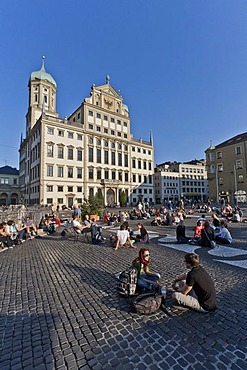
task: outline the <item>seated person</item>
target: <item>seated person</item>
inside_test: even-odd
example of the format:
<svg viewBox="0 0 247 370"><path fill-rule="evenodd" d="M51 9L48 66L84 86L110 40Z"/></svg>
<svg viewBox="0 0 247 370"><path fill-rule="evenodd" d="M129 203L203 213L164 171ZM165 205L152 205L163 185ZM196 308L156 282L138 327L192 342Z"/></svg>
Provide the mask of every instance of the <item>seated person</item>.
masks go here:
<svg viewBox="0 0 247 370"><path fill-rule="evenodd" d="M6 228L6 224L5 223L1 223L0 226L0 242L7 246L7 248L12 248L16 245L15 244L14 240L11 239L11 235L7 232Z"/></svg>
<svg viewBox="0 0 247 370"><path fill-rule="evenodd" d="M77 234L88 232L91 232L92 234L92 228L89 227L85 225L80 224L80 222L78 220L78 215L74 215L73 218L72 225Z"/></svg>
<svg viewBox="0 0 247 370"><path fill-rule="evenodd" d="M160 214L158 214L154 217L156 218L151 222L151 225L156 226L161 226L162 222L162 220Z"/></svg>
<svg viewBox="0 0 247 370"><path fill-rule="evenodd" d="M132 262L132 266L136 268L138 272L137 288L141 289L141 290L145 289L146 290L152 290L156 288L159 288L160 285L158 281L161 275L150 271L149 272L150 252L147 248L141 248L139 252L139 256Z"/></svg>
<svg viewBox="0 0 247 370"><path fill-rule="evenodd" d="M185 232L185 227L183 221L180 221L179 224L176 229L176 233L177 243L181 244L185 244L188 243L189 239L189 238L186 237Z"/></svg>
<svg viewBox="0 0 247 370"><path fill-rule="evenodd" d="M209 275L204 268L199 265L199 255L189 253L185 255L184 260L187 269L191 269L188 273L183 275L179 277L174 280L172 286L178 292L172 293L172 298L177 301L179 305L188 307L193 309L199 312L203 312L214 311L216 308L216 293L214 283L212 279Z"/></svg>
<svg viewBox="0 0 247 370"><path fill-rule="evenodd" d="M18 233L17 235L19 240L22 242L26 241L25 240L24 238L25 234L25 229L24 227L21 219L18 219L17 224L15 224L15 227Z"/></svg>
<svg viewBox="0 0 247 370"><path fill-rule="evenodd" d="M197 221L197 225L195 226L194 233L194 240L199 240L201 237L202 229L204 228L201 223L201 221Z"/></svg>
<svg viewBox="0 0 247 370"><path fill-rule="evenodd" d="M228 229L227 224L225 221L221 221L220 226L220 231L215 236L215 241L219 244L228 244L232 243L232 237Z"/></svg>
<svg viewBox="0 0 247 370"><path fill-rule="evenodd" d="M30 221L30 217L26 217L26 220L25 220L23 225L27 236L27 238L31 238L32 240L32 234L33 234L37 235L35 226L31 220Z"/></svg>
<svg viewBox="0 0 247 370"><path fill-rule="evenodd" d="M205 221L204 226L201 233L201 237L198 241L198 245L203 246L201 247L206 247L211 248L211 241L215 240L214 235L214 231L213 229L210 225L208 221Z"/></svg>
<svg viewBox="0 0 247 370"><path fill-rule="evenodd" d="M116 237L115 250L122 246L123 247L129 247L136 248L133 244L130 238L129 232L126 228L126 225L124 224L123 223L120 227L120 231L119 229L116 233Z"/></svg>
<svg viewBox="0 0 247 370"><path fill-rule="evenodd" d="M88 229L88 231L91 230L92 234L92 241L101 241L103 240L102 233L102 226L97 225L94 220L90 220L89 215L85 215L84 222L84 227L85 225Z"/></svg>
<svg viewBox="0 0 247 370"><path fill-rule="evenodd" d="M142 223L138 223L137 226L140 232L140 234L136 235L136 242L148 243L149 241L149 236L147 231L145 227L144 227Z"/></svg>

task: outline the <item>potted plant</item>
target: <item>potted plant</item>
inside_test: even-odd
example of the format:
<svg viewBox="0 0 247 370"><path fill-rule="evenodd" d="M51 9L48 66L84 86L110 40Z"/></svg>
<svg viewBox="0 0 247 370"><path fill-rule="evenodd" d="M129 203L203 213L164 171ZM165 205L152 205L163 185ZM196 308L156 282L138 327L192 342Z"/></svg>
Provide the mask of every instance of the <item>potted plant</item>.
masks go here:
<svg viewBox="0 0 247 370"><path fill-rule="evenodd" d="M82 213L81 214L83 218L87 213L89 215L90 219L94 219L96 222L102 216L103 210L103 206L104 202L103 197L101 192L97 192L94 196L89 196L88 199L85 200L81 208Z"/></svg>

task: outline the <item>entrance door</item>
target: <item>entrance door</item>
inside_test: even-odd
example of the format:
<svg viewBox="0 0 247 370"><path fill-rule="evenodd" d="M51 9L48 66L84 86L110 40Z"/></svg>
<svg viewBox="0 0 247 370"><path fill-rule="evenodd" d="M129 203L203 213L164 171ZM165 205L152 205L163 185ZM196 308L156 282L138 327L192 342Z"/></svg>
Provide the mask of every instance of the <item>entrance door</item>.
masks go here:
<svg viewBox="0 0 247 370"><path fill-rule="evenodd" d="M115 191L114 193L113 189L109 189L107 192L106 196L107 204L108 207L113 207L115 204Z"/></svg>
<svg viewBox="0 0 247 370"><path fill-rule="evenodd" d="M68 207L73 207L73 199L75 198L71 197L68 197Z"/></svg>

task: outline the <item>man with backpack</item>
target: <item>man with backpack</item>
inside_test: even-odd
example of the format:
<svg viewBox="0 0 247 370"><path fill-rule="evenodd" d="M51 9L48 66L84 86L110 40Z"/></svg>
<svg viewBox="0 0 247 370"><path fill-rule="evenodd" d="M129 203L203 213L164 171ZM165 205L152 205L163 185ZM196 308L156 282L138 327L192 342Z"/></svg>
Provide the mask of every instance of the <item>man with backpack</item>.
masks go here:
<svg viewBox="0 0 247 370"><path fill-rule="evenodd" d="M179 277L174 280L172 285L176 292L172 294L172 298L177 301L179 305L188 307L193 309L199 312L203 312L214 311L216 308L216 293L214 283L212 279L209 275L204 268L199 265L199 257L197 254L189 253L184 256L184 261L186 265L186 268L191 269L186 276L186 274Z"/></svg>

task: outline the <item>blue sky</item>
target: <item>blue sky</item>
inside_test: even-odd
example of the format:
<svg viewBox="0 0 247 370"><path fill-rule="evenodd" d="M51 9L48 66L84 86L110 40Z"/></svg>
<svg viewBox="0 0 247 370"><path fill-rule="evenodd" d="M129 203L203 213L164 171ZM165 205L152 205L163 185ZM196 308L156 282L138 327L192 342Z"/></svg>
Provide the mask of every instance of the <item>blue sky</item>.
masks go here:
<svg viewBox="0 0 247 370"><path fill-rule="evenodd" d="M25 133L25 117L28 106L28 82L31 72L40 69L42 61L42 54L46 56L45 67L58 84L57 103L57 110L61 118L67 116L74 111L89 94L92 83L99 85L105 83L105 75L110 74L110 83L116 90L120 90L125 102L129 107L132 121L131 130L135 137L148 140L152 129L155 146L155 163L161 163L168 160L185 161L204 157L204 151L209 145L211 139L215 145L230 137L246 131L247 107L247 0L241 0L50 0L2 0L0 4L1 45L0 72L0 123L1 127L0 144L0 167L6 164L18 167L18 150L21 132Z"/></svg>

